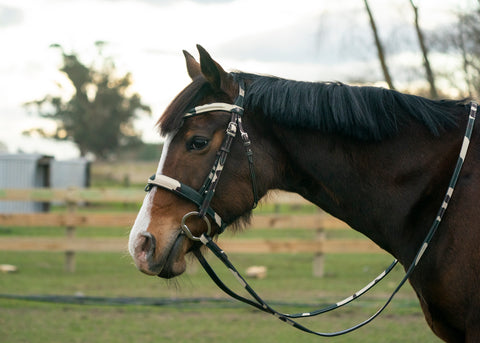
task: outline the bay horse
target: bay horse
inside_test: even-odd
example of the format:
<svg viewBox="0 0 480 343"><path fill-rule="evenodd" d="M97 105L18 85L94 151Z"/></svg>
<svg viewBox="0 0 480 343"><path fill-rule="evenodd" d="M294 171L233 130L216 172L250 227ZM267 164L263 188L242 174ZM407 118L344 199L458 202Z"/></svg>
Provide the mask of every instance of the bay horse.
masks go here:
<svg viewBox="0 0 480 343"><path fill-rule="evenodd" d="M146 196L130 234L129 250L138 269L146 274L169 278L182 274L186 268L185 255L198 250L202 244L184 234L187 219L190 236L197 237L207 231L212 236L219 234L228 225L239 228L247 224L255 203L270 190L283 190L297 193L368 237L396 258L406 268L411 265L444 198L464 137L470 106L465 100L432 100L381 88L351 86L337 82L302 82L240 72L227 73L201 46L197 46L200 54L200 63L184 50L188 74L193 80L170 104L157 123L166 139L156 174L149 183ZM435 235L409 279L418 298L428 324L436 335L447 342L480 342L480 212L476 210L480 192L480 127L473 127L470 147L448 208ZM243 113L236 114L241 136L229 134L232 116L240 107L234 102L242 100ZM193 193L193 198L186 197L184 193Z"/></svg>

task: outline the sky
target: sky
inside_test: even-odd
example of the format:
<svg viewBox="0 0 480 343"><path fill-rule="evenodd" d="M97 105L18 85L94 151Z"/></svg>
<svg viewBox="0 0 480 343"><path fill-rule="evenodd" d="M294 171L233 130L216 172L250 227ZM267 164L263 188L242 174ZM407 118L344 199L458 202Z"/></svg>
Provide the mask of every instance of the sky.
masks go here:
<svg viewBox="0 0 480 343"><path fill-rule="evenodd" d="M61 56L58 49L50 48L50 44L59 44L68 52L75 52L85 64L92 62L96 54L95 41L106 41L103 54L113 58L120 72L131 72L134 80L132 87L153 110L152 117L142 117L134 123L146 142L153 143L162 141L154 125L169 103L189 82L182 53L184 49L197 56L196 44L201 44L224 69L274 75L287 78L310 81L337 81L348 82L365 81L381 85L382 76L367 17L362 0L115 0L0 0L0 149L15 153L19 151L52 155L59 159L77 158L80 154L72 143L51 141L37 137L25 137L21 132L36 127L53 130L55 123L27 111L23 104L29 101L41 99L48 94L60 94L59 83L66 95L71 89L66 78L58 69L61 65ZM408 0L369 0L370 4L392 65L394 77L400 85L415 82L422 62L413 30L413 13ZM427 31L440 31L453 21L457 12L473 7L478 4L477 0L415 0L419 7L422 27ZM447 56L432 56L438 66L453 63Z"/></svg>

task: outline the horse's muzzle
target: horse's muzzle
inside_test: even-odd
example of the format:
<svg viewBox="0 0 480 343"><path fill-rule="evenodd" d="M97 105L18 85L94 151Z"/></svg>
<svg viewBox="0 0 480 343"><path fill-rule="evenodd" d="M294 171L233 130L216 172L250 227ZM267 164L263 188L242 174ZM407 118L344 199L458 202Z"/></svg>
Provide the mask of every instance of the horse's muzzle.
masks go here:
<svg viewBox="0 0 480 343"><path fill-rule="evenodd" d="M144 273L151 275L155 275L157 274L153 269L152 271L150 267L154 265L153 261L154 261L156 245L156 239L151 233L147 232L142 232L137 239L134 254L134 260L136 265L138 269Z"/></svg>
<svg viewBox="0 0 480 343"><path fill-rule="evenodd" d="M137 239L133 257L137 268L142 272L148 275L157 275L163 278L171 278L182 274L186 268L185 256L187 247L186 245L191 246L190 240L181 231L174 239L169 246L162 248L166 250L162 253L156 250L160 249L160 248L154 235L149 232L144 232L139 235Z"/></svg>

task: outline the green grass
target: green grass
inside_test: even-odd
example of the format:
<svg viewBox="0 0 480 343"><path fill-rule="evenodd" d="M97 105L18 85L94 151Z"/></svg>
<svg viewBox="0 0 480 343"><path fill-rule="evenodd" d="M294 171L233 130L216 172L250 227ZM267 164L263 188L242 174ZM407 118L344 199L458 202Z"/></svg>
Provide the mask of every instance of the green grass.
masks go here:
<svg viewBox="0 0 480 343"><path fill-rule="evenodd" d="M440 342L427 326L413 291L407 283L387 310L371 324L354 333L331 339L322 339L296 330L272 317L230 299L219 290L197 263L191 260L187 273L171 281L144 275L137 271L128 253L76 253L76 272L70 273L64 272L64 254L43 252L0 252L0 264L14 264L20 269L16 274L0 274L0 293L23 295L83 295L89 297L139 297L165 299L187 299L202 298L222 300L170 304L162 306L50 303L37 301L0 298L0 343L85 342L163 342L167 341L184 342L319 342ZM230 259L241 273L250 265L265 265L268 269L267 278L250 282L261 296L284 312L298 312L309 311L343 299L367 284L391 263L392 258L385 254L330 254L326 256L324 279L312 277L312 254L229 254ZM392 274L369 293L343 309L301 322L316 330L329 332L343 329L363 321L375 312L394 289L404 273L400 266ZM313 239L316 231L305 229L259 229L233 234L226 232L225 237L287 239ZM0 228L0 239L11 236L60 237L65 235L65 228L32 227ZM75 235L79 237L125 237L126 246L129 228L77 228ZM208 259L221 278L231 287L246 296L230 272L208 253ZM140 204L90 206L80 211L137 211ZM364 236L354 231L326 230L327 238L360 238ZM256 210L263 213L293 211L289 206L267 207ZM310 206L295 209L295 213L315 213L317 209ZM62 206L56 206L52 211L63 211Z"/></svg>
<svg viewBox="0 0 480 343"><path fill-rule="evenodd" d="M46 303L35 301L0 299L0 342L160 342L173 339L180 342L312 342L320 339L293 329L273 317L232 301L156 306L81 305ZM46 294L121 297L196 298L202 297L227 299L197 264L190 265L189 272L174 281L167 281L143 275L136 270L128 254L104 253L77 253L77 269L75 273L63 272L63 253L24 253L0 252L0 262L17 265L20 272L12 274L0 274L0 293L15 294ZM339 300L362 287L382 270L391 261L389 256L363 254L355 255L327 255L326 278L313 278L311 272L312 256L307 254L233 254L229 257L240 271L253 264L265 265L268 269L268 278L261 280L253 280L252 285L266 300L289 303L279 306L280 310L298 312L314 309L294 306L295 303L320 305ZM355 333L333 339L328 342L438 342L428 328L410 286L406 285L385 313L373 323ZM404 271L398 269L371 294L360 299L348 308L305 321L315 329L327 331L342 329L363 320L373 313L402 276ZM220 276L228 281L228 285L241 291L229 272L209 256L210 260Z"/></svg>
<svg viewBox="0 0 480 343"><path fill-rule="evenodd" d="M208 307L191 309L168 307L106 307L67 305L52 306L39 303L23 303L11 301L2 310L0 336L3 342L116 342L233 342L318 342L322 339L299 332L269 316L241 308L214 308ZM400 318L386 315L380 322L343 337L328 340L328 342L436 342L420 323L421 317L417 314L405 314ZM360 308L350 313L336 314L330 320L317 319L315 325L326 330L347 326L367 313Z"/></svg>

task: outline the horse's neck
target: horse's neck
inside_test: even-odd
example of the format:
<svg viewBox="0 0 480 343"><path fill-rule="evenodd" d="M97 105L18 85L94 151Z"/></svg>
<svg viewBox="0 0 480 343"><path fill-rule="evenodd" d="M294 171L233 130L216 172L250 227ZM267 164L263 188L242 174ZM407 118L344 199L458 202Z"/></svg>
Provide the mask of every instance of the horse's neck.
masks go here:
<svg viewBox="0 0 480 343"><path fill-rule="evenodd" d="M415 127L407 132L389 140L373 143L359 142L320 133L289 130L279 131L289 156L289 160L292 165L289 169L291 174L285 178L285 188L291 191L295 191L333 215L345 221L353 228L365 234L382 247L398 257L402 241L421 241L423 234L428 228L442 199L455 163L462 137L433 138L421 128Z"/></svg>

